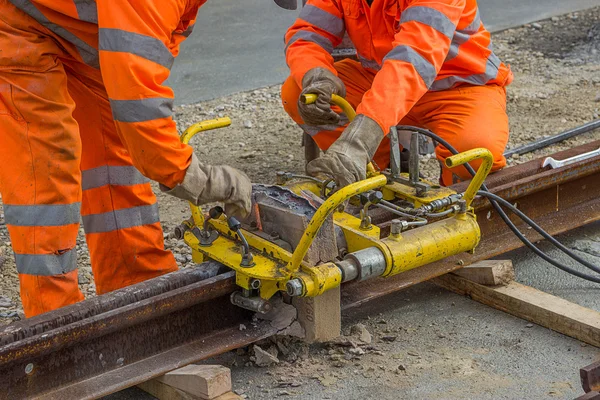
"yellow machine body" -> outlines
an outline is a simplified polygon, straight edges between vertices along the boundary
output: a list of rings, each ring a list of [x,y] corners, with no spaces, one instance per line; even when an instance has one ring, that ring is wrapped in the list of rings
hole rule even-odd
[[[348,253],[352,254],[367,249],[376,249],[381,252],[385,265],[379,276],[385,277],[394,275],[464,252],[473,252],[480,239],[480,229],[469,205],[492,167],[492,155],[487,149],[474,149],[448,158],[446,162],[449,167],[461,165],[479,158],[482,164],[467,190],[462,195],[462,209],[434,222],[402,231],[394,230],[385,237],[381,237],[381,229],[374,224],[366,229],[361,224],[361,219],[343,210],[343,203],[366,192],[379,191],[385,200],[400,200],[413,204],[414,209],[457,194],[451,190],[431,184],[431,189],[424,195],[418,196],[414,187],[392,180],[369,165],[368,178],[342,188],[323,200],[310,220],[293,252],[288,251],[246,227],[240,229],[252,253],[252,265],[243,264],[243,251],[239,235],[230,228],[224,216],[206,221],[205,217],[197,206],[191,205],[192,217],[182,224],[185,230],[184,240],[191,247],[194,261],[199,262],[209,259],[215,260],[236,271],[236,283],[247,293],[253,292],[266,301],[279,291],[284,291],[291,281],[302,286],[301,292],[295,295],[314,297],[340,285],[345,278],[337,260],[329,260],[316,265],[309,265],[305,260],[305,256],[326,219],[332,216],[334,224],[342,230]],[[228,118],[193,125],[181,137],[186,144],[197,132],[229,125]],[[288,186],[296,195],[306,190],[316,194],[321,192],[319,185],[311,181],[304,180]],[[219,234],[209,243],[204,243],[199,239],[198,232],[207,228]]]

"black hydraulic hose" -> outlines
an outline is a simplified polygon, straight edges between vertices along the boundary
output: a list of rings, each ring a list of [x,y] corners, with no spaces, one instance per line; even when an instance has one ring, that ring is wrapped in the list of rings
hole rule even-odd
[[[552,244],[576,261],[590,269],[600,274],[600,267],[596,266],[577,255],[549,234],[544,230],[525,214],[509,202],[497,195],[486,191],[478,191],[477,194],[488,198],[488,200],[492,199],[507,208],[530,226]]]
[[[532,251],[546,261],[564,271],[584,279],[598,283],[600,283],[600,279],[580,272],[558,262],[544,253],[526,238],[512,222],[496,200],[487,197],[491,204],[502,219],[515,235]],[[458,154],[458,151],[450,144],[442,138],[432,132],[422,128],[411,126],[398,126],[397,130],[404,130],[416,132],[428,137],[445,147],[453,154]],[[576,255],[553,238],[552,239],[552,244],[559,244],[558,248],[565,253],[588,268],[598,272],[596,267]],[[471,175],[475,177],[475,171],[468,163],[463,165]],[[543,236],[552,237],[535,223],[534,224],[540,231],[531,225],[539,233],[544,232]],[[481,184],[482,192],[488,194],[489,190],[485,184]],[[523,213],[518,210],[523,216]]]
[[[600,283],[600,277],[589,275],[571,268],[551,258],[527,239],[524,236],[518,229],[513,229],[511,228],[516,236],[531,250],[537,255],[554,266],[568,273],[592,282]],[[525,216],[522,212],[505,200],[489,192],[483,191],[478,191],[478,195],[487,197],[490,201],[494,200],[499,202],[526,222],[528,223],[529,218]],[[599,270],[594,266],[593,270],[597,272]],[[545,231],[544,233],[549,236]]]

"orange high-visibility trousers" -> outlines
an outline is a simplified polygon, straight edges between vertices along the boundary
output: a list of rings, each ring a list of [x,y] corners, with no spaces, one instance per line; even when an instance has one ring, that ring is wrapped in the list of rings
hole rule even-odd
[[[494,157],[493,172],[507,165],[503,154],[509,135],[508,117],[506,111],[506,92],[504,88],[496,85],[473,86],[465,85],[460,87],[434,92],[427,92],[398,124],[415,126],[428,129],[445,139],[460,152],[479,147],[490,149]],[[321,149],[326,150],[342,133],[347,123],[344,118],[338,126],[306,126],[298,113],[297,104],[301,89],[293,78],[289,77],[283,85],[281,95],[285,110],[306,132],[310,134]],[[336,71],[346,86],[346,99],[355,109],[360,104],[363,96],[370,88],[376,73],[363,68],[359,62],[348,59],[334,63]],[[445,185],[450,185],[458,179],[470,179],[470,175],[464,167],[458,167],[450,170],[445,167],[443,161],[452,154],[441,146],[437,146],[436,155],[443,167],[440,182]],[[382,142],[374,158],[375,163],[382,169],[389,165],[389,140],[387,136]],[[476,169],[480,163],[473,161],[472,166]]]
[[[83,296],[78,287],[76,243],[80,219],[83,220],[97,290],[100,294],[148,279],[177,269],[173,255],[165,250],[155,197],[148,182],[133,166],[131,158],[117,135],[108,98],[99,71],[77,60],[69,54],[49,30],[3,1],[0,16],[0,184],[6,224],[10,234],[20,280],[21,297],[25,313],[29,317],[82,300]]]

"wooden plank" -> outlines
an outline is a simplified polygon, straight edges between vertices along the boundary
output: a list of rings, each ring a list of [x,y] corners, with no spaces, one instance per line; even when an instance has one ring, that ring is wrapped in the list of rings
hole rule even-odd
[[[231,374],[228,368],[218,365],[197,365],[191,364],[144,383],[138,386],[143,390],[162,400],[181,400],[200,399],[213,400],[219,396],[231,391]]]
[[[468,296],[474,300],[521,318],[574,338],[600,348],[600,313],[538,290],[513,281],[504,286],[490,287],[471,282],[465,278],[452,274],[447,274],[431,280],[432,282],[456,293]]]
[[[482,260],[458,270],[453,273],[467,279],[472,282],[488,286],[502,285],[507,284],[515,279],[515,275],[513,265],[511,260]]]

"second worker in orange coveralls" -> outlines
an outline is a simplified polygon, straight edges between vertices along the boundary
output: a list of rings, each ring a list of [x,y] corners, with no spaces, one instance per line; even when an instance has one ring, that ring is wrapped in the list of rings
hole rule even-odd
[[[228,214],[245,214],[250,208],[251,183],[245,174],[231,167],[204,165],[197,159],[190,146],[181,144],[172,115],[173,91],[164,84],[182,41],[191,33],[198,9],[207,0],[0,0],[0,190],[20,281],[20,293],[25,313],[29,317],[82,300],[83,296],[79,289],[75,244],[82,215],[97,291],[104,293],[178,269],[172,253],[165,250],[156,201],[148,179],[159,182],[163,191],[197,204],[224,200]]]
[[[308,0],[299,17],[286,34],[286,59],[292,73],[282,87],[282,98],[285,110],[316,142],[327,153],[307,165],[308,173],[330,175],[342,186],[364,178],[367,164],[372,158],[381,169],[389,165],[389,140],[385,137],[392,126],[400,124],[424,127],[439,135],[460,151],[481,147],[488,148],[494,155],[493,171],[502,168],[506,163],[503,153],[509,135],[505,87],[514,79],[510,70],[493,52],[490,34],[482,24],[476,0]],[[357,118],[349,124],[332,110],[328,100],[333,93],[343,96],[357,109]],[[355,46],[359,62],[347,59],[334,63],[331,53],[341,42],[345,31]],[[451,170],[443,168],[440,180],[446,186],[458,179],[471,178],[465,168],[461,167]],[[299,103],[300,94],[318,94],[317,103],[309,105]],[[447,149],[437,146],[437,158],[442,161],[451,154]]]

